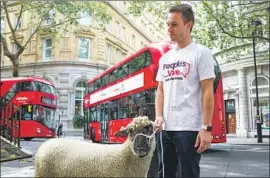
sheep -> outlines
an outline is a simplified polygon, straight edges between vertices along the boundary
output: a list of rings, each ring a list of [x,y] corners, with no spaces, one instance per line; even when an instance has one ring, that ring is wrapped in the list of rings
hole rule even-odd
[[[150,121],[147,116],[134,118],[135,119],[124,128],[123,127],[114,135],[124,137],[128,136],[126,141],[122,144],[103,144],[93,143],[82,140],[74,140],[66,138],[57,138],[49,140],[43,143],[38,150],[35,156],[35,176],[38,177],[146,177],[156,145],[154,134],[155,134],[154,128],[155,128],[154,122]]]

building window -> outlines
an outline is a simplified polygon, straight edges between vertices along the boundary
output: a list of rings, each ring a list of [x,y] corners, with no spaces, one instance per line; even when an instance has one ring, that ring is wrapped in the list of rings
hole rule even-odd
[[[117,20],[115,26],[115,32],[117,37],[120,37],[120,24]]]
[[[111,48],[112,48],[110,44],[107,44],[106,51],[106,59],[109,65],[111,62]]]
[[[141,40],[141,47],[144,47],[144,44]]]
[[[82,116],[84,115],[83,110],[83,99],[85,95],[86,83],[85,81],[81,81],[76,85],[75,92],[75,113],[78,114],[82,115]]]
[[[13,53],[16,53],[19,49],[18,45],[15,43],[13,43],[12,50]]]
[[[43,40],[43,59],[46,60],[52,57],[52,40],[51,38],[47,38]]]
[[[257,78],[258,86],[258,92],[260,95],[269,93],[269,81],[266,77],[262,76],[258,76]],[[254,78],[253,81],[251,83],[250,89],[250,93],[254,98],[256,94],[256,82]]]
[[[15,28],[17,24],[17,28],[15,29],[21,29],[22,27],[22,18],[21,20],[22,16],[19,20],[19,14],[16,14],[15,17],[16,18],[15,23]]]
[[[79,38],[78,43],[78,58],[81,59],[89,59],[90,57],[90,39],[86,38]]]
[[[52,25],[54,16],[55,16],[55,11],[56,10],[53,9],[49,10],[49,11],[46,17],[45,16],[44,24],[47,25]]]
[[[4,33],[5,31],[5,21],[4,17],[1,17],[1,33]]]
[[[122,27],[122,31],[120,32],[122,32],[121,37],[124,42],[126,42],[126,29],[123,25]]]
[[[265,76],[258,76],[257,78],[258,86],[259,106],[259,114],[262,121],[262,129],[264,130],[268,130],[270,129],[269,114],[270,105],[269,96],[269,78]],[[256,121],[257,109],[256,90],[256,82],[254,78],[250,84],[249,90],[250,92],[251,112],[252,120],[252,129],[255,130],[256,128]]]
[[[135,42],[136,44],[135,39],[135,35],[132,35],[132,40],[131,44],[132,43],[131,45],[134,49],[135,47]]]
[[[119,56],[119,49],[115,48],[115,60],[114,60],[116,63],[120,61]]]
[[[112,31],[112,21],[108,21],[110,22],[106,25],[106,30],[111,33]]]
[[[78,21],[80,25],[90,26],[91,24],[91,14],[90,16],[89,12],[81,12],[79,13],[79,17],[80,17]]]

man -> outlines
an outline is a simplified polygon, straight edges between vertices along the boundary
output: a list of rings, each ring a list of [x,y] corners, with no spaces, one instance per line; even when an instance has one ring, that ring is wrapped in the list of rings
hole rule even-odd
[[[160,58],[159,68],[156,80],[159,82],[156,97],[156,123],[161,132],[158,136],[160,143],[159,147],[160,169],[159,176],[170,178],[176,177],[177,164],[180,163],[180,171],[182,177],[189,178],[200,177],[200,169],[199,164],[201,157],[201,153],[210,147],[211,141],[211,127],[214,104],[213,81],[215,77],[213,59],[210,49],[204,46],[192,42],[191,37],[191,33],[194,22],[194,15],[191,6],[184,4],[180,4],[170,8],[167,22],[169,35],[171,39],[177,45]]]

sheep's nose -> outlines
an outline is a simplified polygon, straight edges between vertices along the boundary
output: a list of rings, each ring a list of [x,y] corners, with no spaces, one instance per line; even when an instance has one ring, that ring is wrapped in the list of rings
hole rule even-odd
[[[145,147],[138,147],[137,149],[140,151],[145,151],[146,150]]]

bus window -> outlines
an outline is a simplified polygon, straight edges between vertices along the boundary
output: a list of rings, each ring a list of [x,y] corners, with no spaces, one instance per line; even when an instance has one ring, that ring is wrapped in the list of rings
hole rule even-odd
[[[22,91],[23,83],[24,82],[18,82],[16,85],[15,91],[16,93]]]
[[[118,74],[119,78],[123,78],[129,74],[129,72],[128,74],[129,68],[128,69],[129,65],[130,64],[124,64],[119,70]]]
[[[148,51],[146,51],[146,63],[145,61],[146,66],[153,64],[152,63],[152,57],[150,52]]]
[[[135,59],[137,64],[137,70],[139,70],[145,67],[146,63],[145,64],[146,57],[146,53],[144,53],[140,55]]]
[[[96,113],[97,115],[96,108],[97,107],[92,107],[90,110],[90,121],[96,122],[97,120]]]
[[[129,114],[128,109],[129,102],[128,101],[128,97],[124,97],[126,98],[119,99],[118,115],[118,119],[123,118],[127,118]]]
[[[103,86],[105,86],[109,84],[109,75],[107,73],[104,77],[103,75]]]
[[[113,120],[118,119],[118,100],[113,100],[115,101],[108,102],[109,116],[109,120]]]
[[[33,90],[32,83],[30,82],[24,82],[23,84],[22,91],[29,91]]]
[[[16,87],[16,85],[15,83],[7,93],[5,96],[5,100],[8,101],[9,101],[13,98],[16,93],[15,91]]]
[[[56,123],[55,118],[56,113],[55,110],[49,109],[50,108],[46,108],[39,106],[35,106],[34,104],[33,109],[33,120],[34,120],[38,121],[42,123],[48,127],[51,128],[55,128]]]
[[[40,82],[34,82],[34,84],[36,88],[37,91],[40,91],[48,93],[55,95],[56,95],[56,92],[54,87],[48,84]]]
[[[32,118],[32,111],[34,110],[29,111],[31,110],[28,110],[29,105],[28,107],[28,105],[23,105],[21,106],[22,112],[22,119],[25,120],[31,120]]]
[[[33,111],[33,120],[40,121],[38,122],[44,123],[44,119],[45,113],[44,112],[44,108],[39,106],[34,106]]]
[[[102,78],[98,79],[95,81],[95,90],[100,88],[102,85]]]
[[[134,99],[136,103],[136,112],[137,116],[142,116],[146,115],[146,107],[145,96],[145,92],[140,92],[142,93],[138,93],[134,95]]]
[[[116,68],[114,71],[110,73],[110,82],[113,82],[117,80],[118,78],[117,79],[118,71]]]
[[[136,70],[137,72],[137,68],[136,65],[137,67],[136,60],[136,59],[132,60],[129,62],[129,74],[131,74],[135,72]]]
[[[151,90],[146,90],[145,93],[145,100],[146,104],[151,103],[155,103],[155,93],[156,89],[149,89]]]
[[[97,121],[99,121],[99,122],[103,120],[103,109],[102,105],[98,105],[97,108]]]
[[[88,85],[87,88],[87,93],[89,93],[93,91],[94,91],[94,83],[92,83]]]
[[[221,73],[221,71],[218,64],[216,59],[214,57],[214,70],[215,74],[214,87],[214,94],[216,90],[220,79]]]

